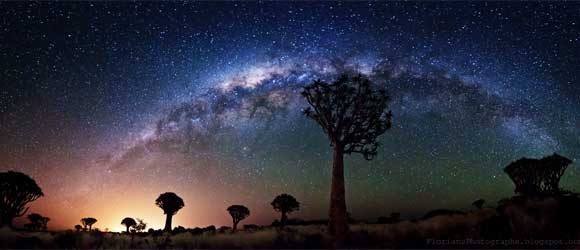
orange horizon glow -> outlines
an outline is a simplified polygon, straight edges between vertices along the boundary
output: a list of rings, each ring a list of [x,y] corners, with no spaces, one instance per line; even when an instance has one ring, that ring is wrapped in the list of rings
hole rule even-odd
[[[116,188],[109,193],[100,193],[96,197],[93,190],[85,190],[81,189],[70,195],[70,199],[65,202],[54,201],[57,198],[49,188],[44,189],[45,196],[29,204],[28,214],[33,213],[39,213],[51,219],[48,225],[50,231],[74,230],[74,225],[81,224],[80,219],[86,217],[94,217],[98,221],[92,226],[102,231],[117,232],[126,232],[126,227],[120,223],[126,217],[143,219],[147,225],[146,230],[152,229],[163,229],[166,217],[162,209],[155,205],[155,199],[166,190],[177,193],[184,201],[185,206],[174,215],[172,221],[172,227],[182,226],[186,228],[203,227],[213,225],[217,227],[222,226],[232,226],[231,218],[225,209],[231,204],[243,204],[249,207],[252,214],[240,224],[254,224],[269,225],[273,220],[278,219],[280,215],[274,211],[269,203],[277,193],[273,191],[271,195],[264,196],[262,203],[252,203],[250,199],[240,199],[238,190],[231,190],[226,192],[209,188],[199,188],[197,192],[176,188],[172,189],[157,187],[150,188],[163,191],[146,193],[137,191],[135,187],[136,183],[119,183],[120,187]],[[19,227],[28,222],[25,215],[15,219],[15,226]],[[302,218],[313,217],[307,213],[296,212],[292,215]],[[38,185],[43,186],[42,180]],[[321,218],[322,214],[314,217]]]

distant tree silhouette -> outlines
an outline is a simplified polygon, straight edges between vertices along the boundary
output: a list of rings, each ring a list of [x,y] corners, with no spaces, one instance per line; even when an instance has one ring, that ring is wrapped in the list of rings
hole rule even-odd
[[[240,221],[244,219],[250,215],[250,210],[246,207],[242,205],[233,205],[227,208],[227,209],[233,220],[233,231],[237,230],[237,226]]]
[[[482,209],[483,205],[484,205],[485,201],[484,199],[479,199],[475,201],[471,204],[474,206],[478,208],[478,209]]]
[[[97,219],[90,217],[86,217],[88,218],[83,218],[82,217],[81,222],[84,227],[85,232],[86,231],[88,225],[88,231],[91,231],[92,229],[92,225],[96,223],[97,221]]]
[[[122,226],[123,225],[126,226],[126,232],[129,233],[130,233],[129,229],[134,226],[138,224],[137,223],[133,218],[127,217],[121,221]]]
[[[374,84],[368,79],[360,75],[352,77],[344,74],[334,82],[328,83],[318,80],[305,87],[301,93],[310,106],[304,110],[304,114],[318,123],[330,141],[334,151],[329,216],[329,231],[334,235],[337,242],[344,241],[348,230],[347,215],[344,180],[343,154],[359,153],[363,155],[365,159],[370,160],[376,155],[379,144],[376,139],[391,127],[391,113],[388,109],[389,97],[386,91]]]
[[[245,224],[243,227],[245,231],[254,232],[260,229],[261,229],[261,227],[255,224]]]
[[[74,226],[74,227],[77,233],[78,232],[83,228],[81,225],[80,225],[78,224]]]
[[[170,192],[167,192],[162,194],[156,199],[155,204],[161,208],[166,216],[166,221],[164,230],[168,232],[172,230],[172,218],[180,209],[184,207],[184,203],[182,199],[174,193]]]
[[[288,194],[282,194],[275,197],[275,198],[271,203],[271,204],[275,211],[280,212],[281,214],[280,227],[284,227],[287,220],[287,214],[292,212],[295,211],[299,210],[300,204],[294,197]]]
[[[43,216],[37,213],[32,213],[27,216],[27,217],[30,222],[30,230],[31,230],[35,231],[40,229],[42,225],[41,219],[42,221]]]
[[[422,217],[421,216],[421,220],[426,220],[434,217],[441,216],[463,215],[465,215],[465,213],[461,211],[452,210],[446,209],[436,209],[428,212]]]
[[[231,231],[232,228],[227,226],[222,226],[218,228],[217,231],[219,233],[225,233]]]
[[[173,229],[173,233],[176,234],[185,232],[187,230],[182,226],[178,226],[174,228]]]
[[[27,175],[19,172],[8,171],[0,173],[0,226],[6,225],[12,227],[13,218],[23,216],[28,211],[28,207],[26,205],[44,195],[41,189],[33,179]]]
[[[554,153],[553,155],[545,157],[541,159],[536,159],[522,158],[509,164],[504,170],[515,184],[515,192],[527,196],[550,195],[556,194],[562,192],[559,186],[559,182],[569,164],[573,162],[569,159]]]
[[[399,222],[400,220],[401,214],[398,212],[393,212],[390,214],[390,218],[395,222]]]
[[[137,224],[132,227],[138,232],[143,232],[146,228],[147,224],[145,223],[143,219],[137,218]]]
[[[42,217],[40,221],[41,225],[41,229],[44,231],[47,231],[47,227],[48,229],[47,225],[50,220],[50,218],[48,217]]]
[[[213,225],[209,225],[211,226],[208,226],[204,228],[203,227],[203,231],[215,233],[216,229],[217,228]]]
[[[400,222],[400,213],[398,212],[392,212],[389,217],[387,217],[383,216],[378,218],[377,221],[380,224],[391,224]]]

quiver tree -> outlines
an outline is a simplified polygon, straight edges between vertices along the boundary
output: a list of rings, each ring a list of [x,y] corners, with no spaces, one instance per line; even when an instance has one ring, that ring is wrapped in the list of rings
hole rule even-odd
[[[143,219],[137,218],[136,221],[137,219],[137,224],[132,227],[138,232],[141,232],[145,230],[147,225]]]
[[[240,221],[244,219],[250,215],[250,210],[246,207],[242,205],[233,205],[227,208],[227,209],[233,220],[233,231],[237,230],[237,226]]]
[[[399,222],[401,218],[401,214],[398,212],[392,212],[389,217],[390,219],[393,223],[397,223]]]
[[[41,229],[44,231],[47,231],[47,225],[50,220],[50,218],[48,217],[42,217],[40,221],[41,225]]]
[[[126,227],[126,232],[129,233],[130,233],[130,228],[135,226],[137,223],[133,218],[127,217],[121,221],[121,225],[127,226]]]
[[[30,228],[30,230],[35,230],[33,231],[41,230],[46,231],[47,229],[47,225],[51,218],[45,217],[37,213],[32,213],[27,216],[30,222],[30,224],[28,224]]]
[[[389,217],[382,216],[377,219],[377,222],[381,224],[392,224],[400,222],[400,213],[398,212],[392,212]]]
[[[170,192],[167,192],[162,194],[156,199],[155,204],[163,210],[166,215],[166,221],[164,231],[172,231],[172,218],[180,209],[184,207],[184,203],[182,199],[174,193]]]
[[[374,84],[369,80],[361,75],[352,77],[345,74],[333,82],[329,83],[318,80],[303,88],[302,95],[310,106],[303,111],[305,115],[318,123],[327,136],[334,151],[329,216],[329,229],[337,241],[343,241],[348,230],[344,178],[343,154],[361,153],[366,160],[370,160],[376,155],[379,144],[377,137],[386,132],[391,126],[392,113],[388,110],[389,97],[385,89]]]
[[[522,158],[509,164],[504,170],[515,184],[515,192],[527,196],[550,195],[561,193],[560,192],[559,182],[569,164],[573,162],[569,159],[554,153],[553,155],[545,157],[541,159],[536,159]]]
[[[96,223],[97,221],[97,219],[90,217],[86,217],[88,218],[83,218],[82,217],[81,222],[84,228],[84,231],[87,231],[87,227],[88,227],[88,231],[91,231],[92,229],[92,225]]]
[[[0,227],[5,225],[12,227],[13,218],[23,216],[28,210],[27,204],[44,195],[41,189],[33,179],[25,174],[18,172],[9,171],[0,173]]]
[[[77,233],[78,232],[83,228],[81,225],[80,225],[78,224],[74,226],[74,227]]]
[[[37,213],[32,213],[27,216],[27,217],[30,222],[29,229],[34,231],[39,230],[42,226],[42,219],[45,218],[41,215]]]
[[[280,212],[281,214],[280,226],[283,227],[285,226],[287,219],[287,214],[291,213],[291,212],[299,210],[300,204],[294,197],[288,194],[282,194],[275,197],[275,198],[271,203],[271,204],[275,211]]]

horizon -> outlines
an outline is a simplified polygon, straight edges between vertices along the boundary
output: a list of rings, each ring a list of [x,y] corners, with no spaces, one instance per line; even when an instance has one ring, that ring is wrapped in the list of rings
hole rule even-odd
[[[371,221],[398,211],[403,218],[417,217],[437,208],[469,211],[474,200],[485,199],[489,205],[514,194],[514,185],[502,168],[523,157],[539,158],[557,153],[574,161],[562,179],[561,186],[568,190],[580,190],[576,165],[580,151],[580,85],[576,84],[580,67],[580,7],[577,3],[501,2],[296,2],[160,2],[62,2],[0,2],[3,20],[0,24],[0,67],[3,77],[0,92],[0,173],[11,170],[26,173],[43,189],[44,196],[29,204],[30,210],[51,218],[49,230],[72,229],[84,216],[97,218],[96,228],[125,231],[121,221],[124,217],[143,218],[150,228],[162,229],[166,218],[154,201],[163,192],[176,192],[186,204],[173,218],[173,225],[189,228],[233,224],[226,208],[234,204],[246,205],[252,213],[242,224],[268,225],[280,216],[269,203],[279,194],[289,193],[300,202],[301,207],[288,218],[327,219],[334,151],[320,126],[301,112],[308,106],[300,92],[317,78],[329,83],[344,73],[361,74],[389,92],[393,126],[377,138],[381,144],[374,160],[366,161],[360,154],[345,155],[346,205],[353,218]],[[25,215],[17,220],[17,226],[26,220]]]

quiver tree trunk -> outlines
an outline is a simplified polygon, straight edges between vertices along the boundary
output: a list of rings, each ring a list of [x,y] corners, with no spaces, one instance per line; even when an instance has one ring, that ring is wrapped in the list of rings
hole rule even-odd
[[[286,225],[287,219],[287,213],[284,211],[282,211],[281,214],[280,226],[283,227]]]
[[[167,214],[166,219],[164,231],[169,231],[167,232],[171,231],[172,227],[172,216],[171,214]]]
[[[329,215],[329,227],[330,233],[334,236],[335,246],[340,247],[344,241],[346,237],[348,229],[345,193],[344,172],[343,153],[340,146],[334,146],[334,154],[332,175],[331,193]]]

